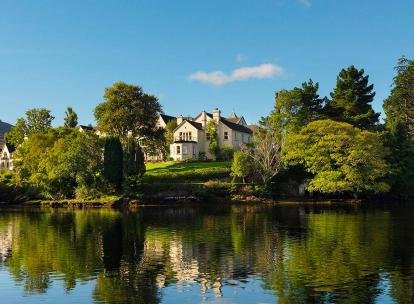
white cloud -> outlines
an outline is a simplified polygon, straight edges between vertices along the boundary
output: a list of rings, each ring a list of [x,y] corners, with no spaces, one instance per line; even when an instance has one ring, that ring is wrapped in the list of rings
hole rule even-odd
[[[260,79],[271,78],[282,75],[284,71],[282,67],[272,64],[261,64],[261,65],[249,67],[244,67],[233,70],[229,75],[221,71],[207,72],[199,71],[190,75],[188,78],[192,80],[200,81],[201,82],[218,86],[237,81],[252,79]]]
[[[311,7],[312,4],[310,0],[298,0],[300,4],[304,6],[305,7]]]

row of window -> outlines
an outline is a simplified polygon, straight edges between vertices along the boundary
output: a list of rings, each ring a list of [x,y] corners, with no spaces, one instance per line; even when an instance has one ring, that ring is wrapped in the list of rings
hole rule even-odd
[[[224,140],[228,140],[229,138],[228,132],[224,132],[223,134],[223,138]],[[235,141],[239,140],[238,135],[239,134],[235,132],[234,135],[234,139]],[[241,134],[241,141],[244,142],[245,142],[245,134]],[[210,140],[210,134],[208,133],[206,133],[206,140]],[[246,141],[247,142],[249,142],[249,136],[247,136]]]
[[[188,147],[186,146],[182,146],[182,154],[185,155],[189,154],[188,151]],[[177,145],[176,148],[176,155],[181,154],[181,146]],[[196,147],[193,146],[192,149],[192,154],[195,155],[196,155]]]

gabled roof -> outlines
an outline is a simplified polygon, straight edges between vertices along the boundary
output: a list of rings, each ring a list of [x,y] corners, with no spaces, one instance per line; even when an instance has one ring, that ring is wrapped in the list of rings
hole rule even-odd
[[[229,128],[236,131],[245,133],[252,134],[253,132],[253,131],[245,126],[235,123],[232,122],[227,119],[223,118],[220,118],[220,121]]]
[[[198,123],[194,121],[186,120],[184,119],[174,130],[174,132],[187,122],[193,126],[197,129],[199,130],[203,130],[202,125],[201,123]]]
[[[239,124],[238,123],[240,122],[240,118],[234,117],[228,117],[230,118],[226,118],[226,120],[231,122]]]
[[[167,115],[165,114],[160,114],[160,117],[164,120],[165,124],[166,124],[171,121],[174,120],[176,120],[176,117]]]
[[[258,126],[256,125],[248,125],[245,127],[249,128],[252,132],[255,132],[258,128]]]
[[[0,150],[1,151],[2,151],[6,148],[7,149],[9,153],[13,153],[16,150],[14,145],[13,145],[9,143],[5,143],[1,149]]]
[[[94,129],[95,128],[89,125],[79,125],[79,127],[85,130],[88,130],[93,131]]]

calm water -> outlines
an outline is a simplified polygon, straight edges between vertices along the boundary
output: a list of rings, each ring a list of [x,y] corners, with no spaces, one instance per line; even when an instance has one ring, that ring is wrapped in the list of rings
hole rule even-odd
[[[381,206],[372,207],[292,206],[265,207],[249,206],[231,206],[208,208],[147,208],[134,211],[95,210],[79,211],[55,210],[0,210],[0,303],[254,303],[414,303],[414,206]]]

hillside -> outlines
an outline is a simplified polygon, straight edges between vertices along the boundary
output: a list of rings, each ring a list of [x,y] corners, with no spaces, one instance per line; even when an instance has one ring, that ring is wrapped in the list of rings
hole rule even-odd
[[[0,120],[0,141],[1,143],[4,139],[4,133],[9,132],[13,126],[12,125],[7,123]]]

